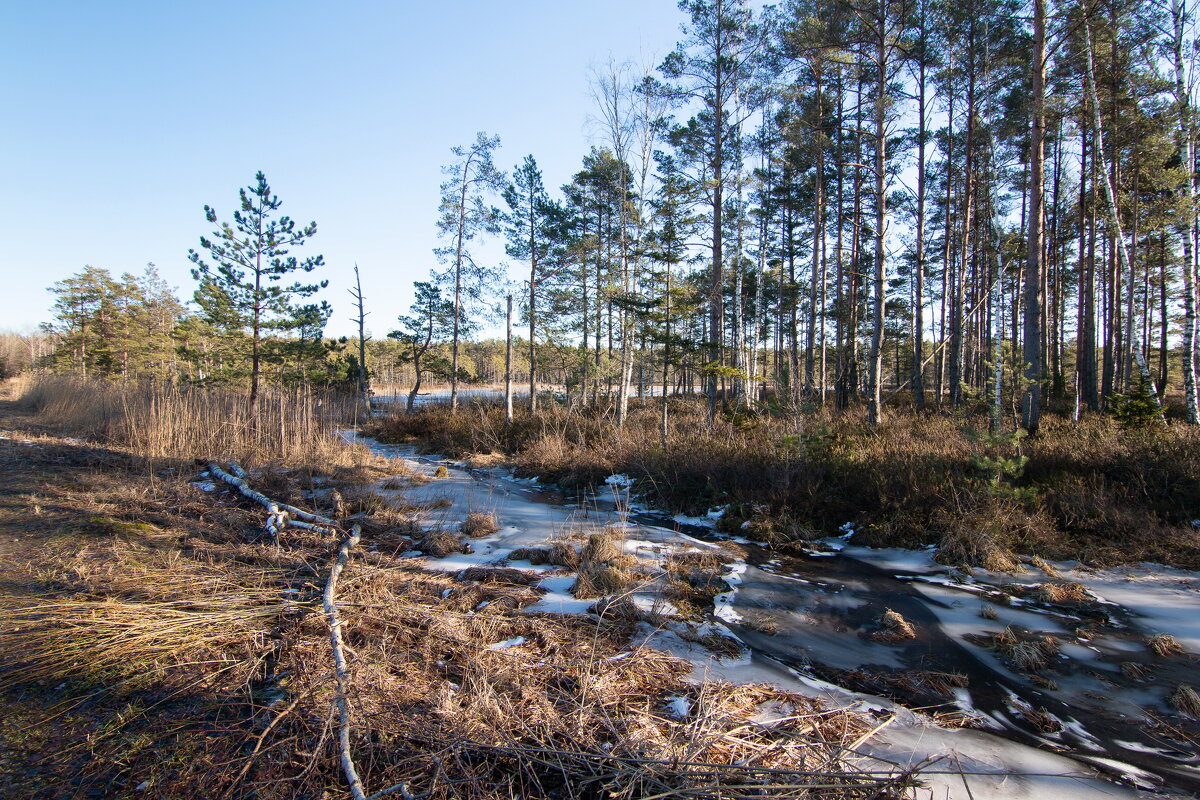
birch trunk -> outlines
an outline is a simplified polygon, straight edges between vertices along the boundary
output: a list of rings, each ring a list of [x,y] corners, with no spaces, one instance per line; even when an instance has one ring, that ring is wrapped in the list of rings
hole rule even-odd
[[[1196,283],[1197,275],[1197,248],[1194,238],[1194,225],[1196,218],[1196,203],[1194,173],[1194,144],[1190,95],[1185,79],[1185,52],[1184,29],[1186,10],[1184,0],[1172,0],[1174,83],[1174,95],[1177,118],[1176,144],[1185,168],[1185,179],[1181,182],[1185,200],[1183,213],[1179,226],[1182,235],[1184,255],[1183,273],[1184,281],[1184,303],[1185,321],[1182,346],[1184,390],[1187,422],[1193,425],[1200,424],[1196,375],[1197,311]]]

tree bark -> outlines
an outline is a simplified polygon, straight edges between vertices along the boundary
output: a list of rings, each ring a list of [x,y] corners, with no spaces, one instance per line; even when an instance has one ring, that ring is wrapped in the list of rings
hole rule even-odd
[[[506,319],[505,380],[504,394],[505,398],[505,423],[511,423],[513,419],[512,369],[513,344],[512,333],[513,299],[509,293],[506,297],[507,308]]]
[[[870,362],[870,393],[867,417],[871,426],[878,426],[881,421],[882,358],[886,301],[885,295],[886,217],[887,208],[886,193],[886,101],[887,79],[887,0],[879,0],[877,25],[876,60],[879,73],[879,83],[875,100],[875,154],[874,158],[876,199],[873,298],[872,332]]]
[[[1042,385],[1041,340],[1042,305],[1041,301],[1043,230],[1045,108],[1046,0],[1033,0],[1032,109],[1030,156],[1028,237],[1024,283],[1023,336],[1024,375],[1027,385],[1022,404],[1022,425],[1031,436],[1037,434],[1040,418]]]
[[[1107,211],[1115,245],[1119,268],[1122,273],[1133,268],[1126,248],[1117,206],[1115,192],[1108,172],[1102,169],[1106,159],[1101,131],[1101,123],[1095,85],[1093,50],[1089,26],[1085,24],[1084,29],[1088,63],[1085,83],[1087,92],[1092,102],[1095,127],[1097,158],[1101,165],[1099,173],[1102,177],[1101,186],[1105,191]],[[1154,383],[1141,355],[1141,348],[1136,342],[1134,350],[1142,377],[1161,414],[1162,409]]]
[[[1197,244],[1194,238],[1196,215],[1193,124],[1190,97],[1185,80],[1185,50],[1184,29],[1186,10],[1184,0],[1172,0],[1174,83],[1174,96],[1177,119],[1176,142],[1186,174],[1181,187],[1184,193],[1184,212],[1179,223],[1184,253],[1183,275],[1184,279],[1184,308],[1185,320],[1182,345],[1183,372],[1186,418],[1190,425],[1200,424],[1200,399],[1197,392],[1196,367],[1197,323]],[[1165,315],[1163,323],[1165,329],[1167,323]]]

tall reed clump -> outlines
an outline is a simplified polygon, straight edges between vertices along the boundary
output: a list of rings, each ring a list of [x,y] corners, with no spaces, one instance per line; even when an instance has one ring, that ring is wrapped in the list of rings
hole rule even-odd
[[[248,464],[271,462],[303,464],[343,464],[362,454],[363,447],[345,444],[337,429],[353,422],[355,399],[301,390],[269,392],[261,396],[257,408],[252,412],[244,396],[230,391],[147,383],[112,383],[69,376],[47,376],[34,383],[20,399],[25,406],[37,413],[40,421],[62,433],[128,447],[138,454],[153,458],[193,458],[235,460]]]

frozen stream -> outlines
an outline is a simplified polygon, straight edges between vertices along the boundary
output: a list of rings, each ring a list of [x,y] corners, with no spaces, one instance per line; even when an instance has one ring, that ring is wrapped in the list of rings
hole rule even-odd
[[[1171,708],[1166,698],[1179,683],[1200,684],[1193,653],[1200,653],[1200,575],[1148,564],[1122,570],[1088,571],[1073,564],[1052,564],[1053,576],[1035,568],[1019,576],[981,572],[966,577],[934,562],[929,551],[875,550],[832,539],[815,544],[810,553],[785,557],[735,536],[747,557],[728,566],[723,576],[727,586],[701,631],[735,640],[726,650],[741,654],[719,657],[681,635],[684,622],[642,627],[645,643],[691,660],[699,677],[770,684],[893,719],[862,748],[870,755],[901,768],[925,762],[926,798],[1054,798],[1137,797],[1145,791],[1200,792],[1200,754],[1169,735],[1171,723],[1198,731]],[[707,519],[673,518],[636,507],[624,512],[624,480],[615,475],[608,496],[575,499],[500,469],[470,470],[452,461],[416,455],[412,447],[382,444],[350,432],[381,455],[404,460],[426,476],[445,465],[449,475],[398,491],[407,502],[436,504],[424,524],[454,529],[470,510],[494,513],[502,529],[473,543],[474,553],[438,559],[421,556],[425,568],[449,571],[496,563],[550,574],[539,584],[545,595],[528,610],[585,614],[595,601],[576,599],[568,592],[575,576],[508,558],[510,552],[608,526],[624,527],[626,550],[651,566],[673,553],[716,548],[722,538]],[[915,638],[886,642],[879,620],[885,609],[895,610],[915,626]],[[1042,662],[1037,669],[1018,670],[996,635],[1014,644],[1028,644]],[[1151,655],[1144,640],[1157,632],[1172,634],[1188,653],[1167,657]],[[1087,591],[1072,602],[1050,602],[1043,584],[1079,583]],[[974,727],[946,728],[909,709],[975,719]],[[641,606],[669,610],[647,585],[633,597]]]

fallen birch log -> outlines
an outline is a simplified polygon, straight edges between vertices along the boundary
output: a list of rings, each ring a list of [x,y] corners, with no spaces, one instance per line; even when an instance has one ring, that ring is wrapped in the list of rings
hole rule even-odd
[[[330,519],[274,500],[255,490],[248,484],[246,472],[235,462],[231,462],[230,471],[226,471],[214,462],[208,462],[207,469],[213,477],[235,488],[245,497],[263,506],[269,512],[263,528],[273,540],[289,526],[319,531],[336,529],[336,523]]]
[[[335,601],[336,583],[348,560],[350,551],[360,541],[361,529],[357,524],[352,527],[351,532],[342,542],[335,557],[323,595],[323,605],[330,631],[330,640],[333,653],[336,690],[335,703],[339,718],[339,743],[342,765],[352,797],[356,800],[366,800],[366,794],[354,763],[350,743],[350,714],[347,694],[349,679],[341,627],[341,621]]]

